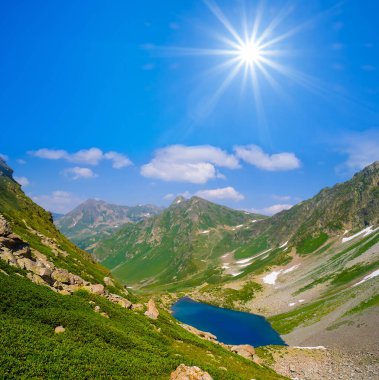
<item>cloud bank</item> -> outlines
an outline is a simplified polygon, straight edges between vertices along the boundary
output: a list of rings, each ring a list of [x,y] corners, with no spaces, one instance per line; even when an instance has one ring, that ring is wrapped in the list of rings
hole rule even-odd
[[[113,151],[107,152],[103,152],[101,149],[93,147],[94,148],[80,150],[74,153],[70,153],[65,150],[58,150],[43,148],[36,151],[32,151],[28,152],[31,156],[52,160],[65,160],[69,162],[81,164],[93,165],[94,166],[98,165],[101,161],[108,160],[112,162],[112,168],[119,169],[128,166],[132,165],[131,160],[126,156],[120,153]]]
[[[239,168],[239,163],[236,157],[227,153],[219,148],[208,145],[198,146],[193,146],[173,145],[156,151],[152,160],[141,167],[141,174],[145,177],[159,179],[165,181],[169,181],[188,182],[197,184],[201,184],[205,183],[209,180],[217,178],[224,178],[223,174],[218,171],[218,167],[233,169]]]

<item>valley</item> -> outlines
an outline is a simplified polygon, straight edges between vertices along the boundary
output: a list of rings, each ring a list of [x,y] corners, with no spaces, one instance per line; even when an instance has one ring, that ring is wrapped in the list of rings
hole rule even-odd
[[[105,343],[128,365],[129,356],[117,351],[125,347],[135,347],[136,366],[151,371],[147,378],[164,378],[183,362],[198,364],[217,379],[241,378],[272,379],[284,376],[306,379],[332,379],[334,371],[338,371],[341,379],[358,379],[375,378],[378,366],[379,342],[378,330],[379,256],[378,201],[379,163],[372,164],[347,182],[322,191],[313,198],[272,217],[226,208],[197,197],[188,200],[180,196],[166,209],[134,223],[128,220],[104,238],[101,231],[92,256],[71,243],[54,226],[51,215],[33,203],[13,180],[11,169],[1,162],[0,254],[3,301],[2,312],[6,317],[2,322],[2,329],[14,330],[14,315],[25,330],[20,340],[27,341],[36,333],[30,325],[30,319],[22,319],[17,310],[20,305],[16,299],[22,299],[23,308],[37,308],[36,300],[50,311],[45,315],[42,310],[33,316],[35,325],[43,324],[46,337],[38,337],[40,344],[53,344],[55,355],[63,355],[60,344],[48,331],[54,326],[61,325],[68,330],[66,344],[71,345],[71,338],[83,341],[82,354],[95,359],[100,346],[92,345],[90,355],[87,335],[81,329],[101,328],[104,334],[113,329],[119,334],[115,341]],[[263,345],[250,354],[241,346],[228,345],[205,332],[183,326],[172,317],[170,308],[182,297],[188,297],[205,304],[264,316],[288,346]],[[155,367],[139,350],[149,341],[155,348],[149,355],[154,358],[156,348],[170,341],[162,366]],[[248,357],[250,362],[242,372],[236,353]],[[134,331],[131,336],[125,329],[126,320],[133,320]],[[34,348],[26,344],[23,349],[24,355],[35,355]],[[2,368],[12,372],[8,357],[4,357]],[[160,315],[156,324],[146,320],[146,315]],[[2,344],[8,345],[12,335],[2,335]],[[75,321],[79,313],[83,318],[82,327],[76,326]],[[205,349],[211,361],[199,359]],[[80,377],[91,376],[91,372],[83,368]],[[210,323],[221,323],[215,313]],[[22,373],[36,374],[23,366]],[[54,367],[57,372],[66,370],[64,366]],[[106,212],[102,218],[106,218],[115,219]],[[48,378],[51,369],[43,367]],[[217,367],[216,361],[228,363]],[[131,378],[132,372],[122,372]],[[68,310],[60,314],[61,308]]]

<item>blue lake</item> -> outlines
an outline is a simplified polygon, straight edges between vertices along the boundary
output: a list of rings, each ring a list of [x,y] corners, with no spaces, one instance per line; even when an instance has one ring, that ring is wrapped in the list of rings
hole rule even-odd
[[[255,347],[267,345],[286,345],[278,333],[271,326],[267,320],[263,317],[258,315],[216,307],[195,301],[187,297],[184,297],[177,301],[172,307],[173,316],[178,320],[184,323],[203,331],[210,332],[217,336],[217,340],[226,344],[249,344]]]

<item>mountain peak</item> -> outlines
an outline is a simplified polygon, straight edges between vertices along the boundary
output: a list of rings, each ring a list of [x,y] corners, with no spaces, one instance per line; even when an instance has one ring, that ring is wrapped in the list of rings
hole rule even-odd
[[[186,201],[186,197],[185,199],[184,197],[180,195],[178,196],[173,200],[172,205],[180,204],[181,203]]]
[[[4,159],[0,157],[0,176],[5,176],[13,180],[13,171],[7,164]]]

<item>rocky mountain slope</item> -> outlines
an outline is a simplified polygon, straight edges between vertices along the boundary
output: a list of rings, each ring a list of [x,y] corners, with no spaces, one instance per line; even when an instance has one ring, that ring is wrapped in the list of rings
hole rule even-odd
[[[127,292],[108,274],[108,270],[95,262],[90,255],[73,245],[55,228],[50,214],[32,202],[12,178],[12,170],[0,159],[0,346],[4,348],[0,360],[0,377],[9,379],[22,378],[58,378],[77,379],[100,378],[155,379],[180,379],[191,374],[196,378],[217,379],[280,379],[284,378],[268,368],[260,366],[232,352],[228,348],[200,338],[186,330],[152,299],[148,301]]]
[[[118,278],[134,286],[175,290],[201,284],[205,281],[209,283],[219,283],[230,281],[233,277],[241,278],[252,273],[260,273],[275,265],[285,265],[293,259],[292,251],[301,256],[308,255],[332,244],[337,237],[345,233],[347,237],[367,227],[379,225],[379,163],[376,162],[355,175],[351,180],[323,190],[316,196],[270,218],[229,210],[227,214],[222,214],[226,209],[196,197],[188,201],[180,200],[159,216],[133,226],[126,226],[109,238],[101,242],[94,253]],[[239,217],[227,220],[226,215],[233,215]]]
[[[125,223],[135,223],[155,215],[162,211],[159,207],[152,205],[124,206],[110,204],[100,200],[89,199],[78,206],[73,210],[56,220],[56,224],[60,231],[79,247],[89,252],[93,250],[99,240],[104,239],[113,233]]]
[[[155,217],[133,225],[126,225],[108,239],[101,241],[94,251],[95,257],[112,270],[117,277],[134,286],[145,279],[144,285],[165,285],[169,284],[185,286],[190,286],[201,283],[206,279],[210,282],[219,282],[222,274],[219,267],[219,258],[224,252],[224,247],[233,236],[234,232],[263,219],[263,216],[230,209],[207,201],[198,197],[193,197],[187,200],[182,197],[177,197],[171,206]]]

